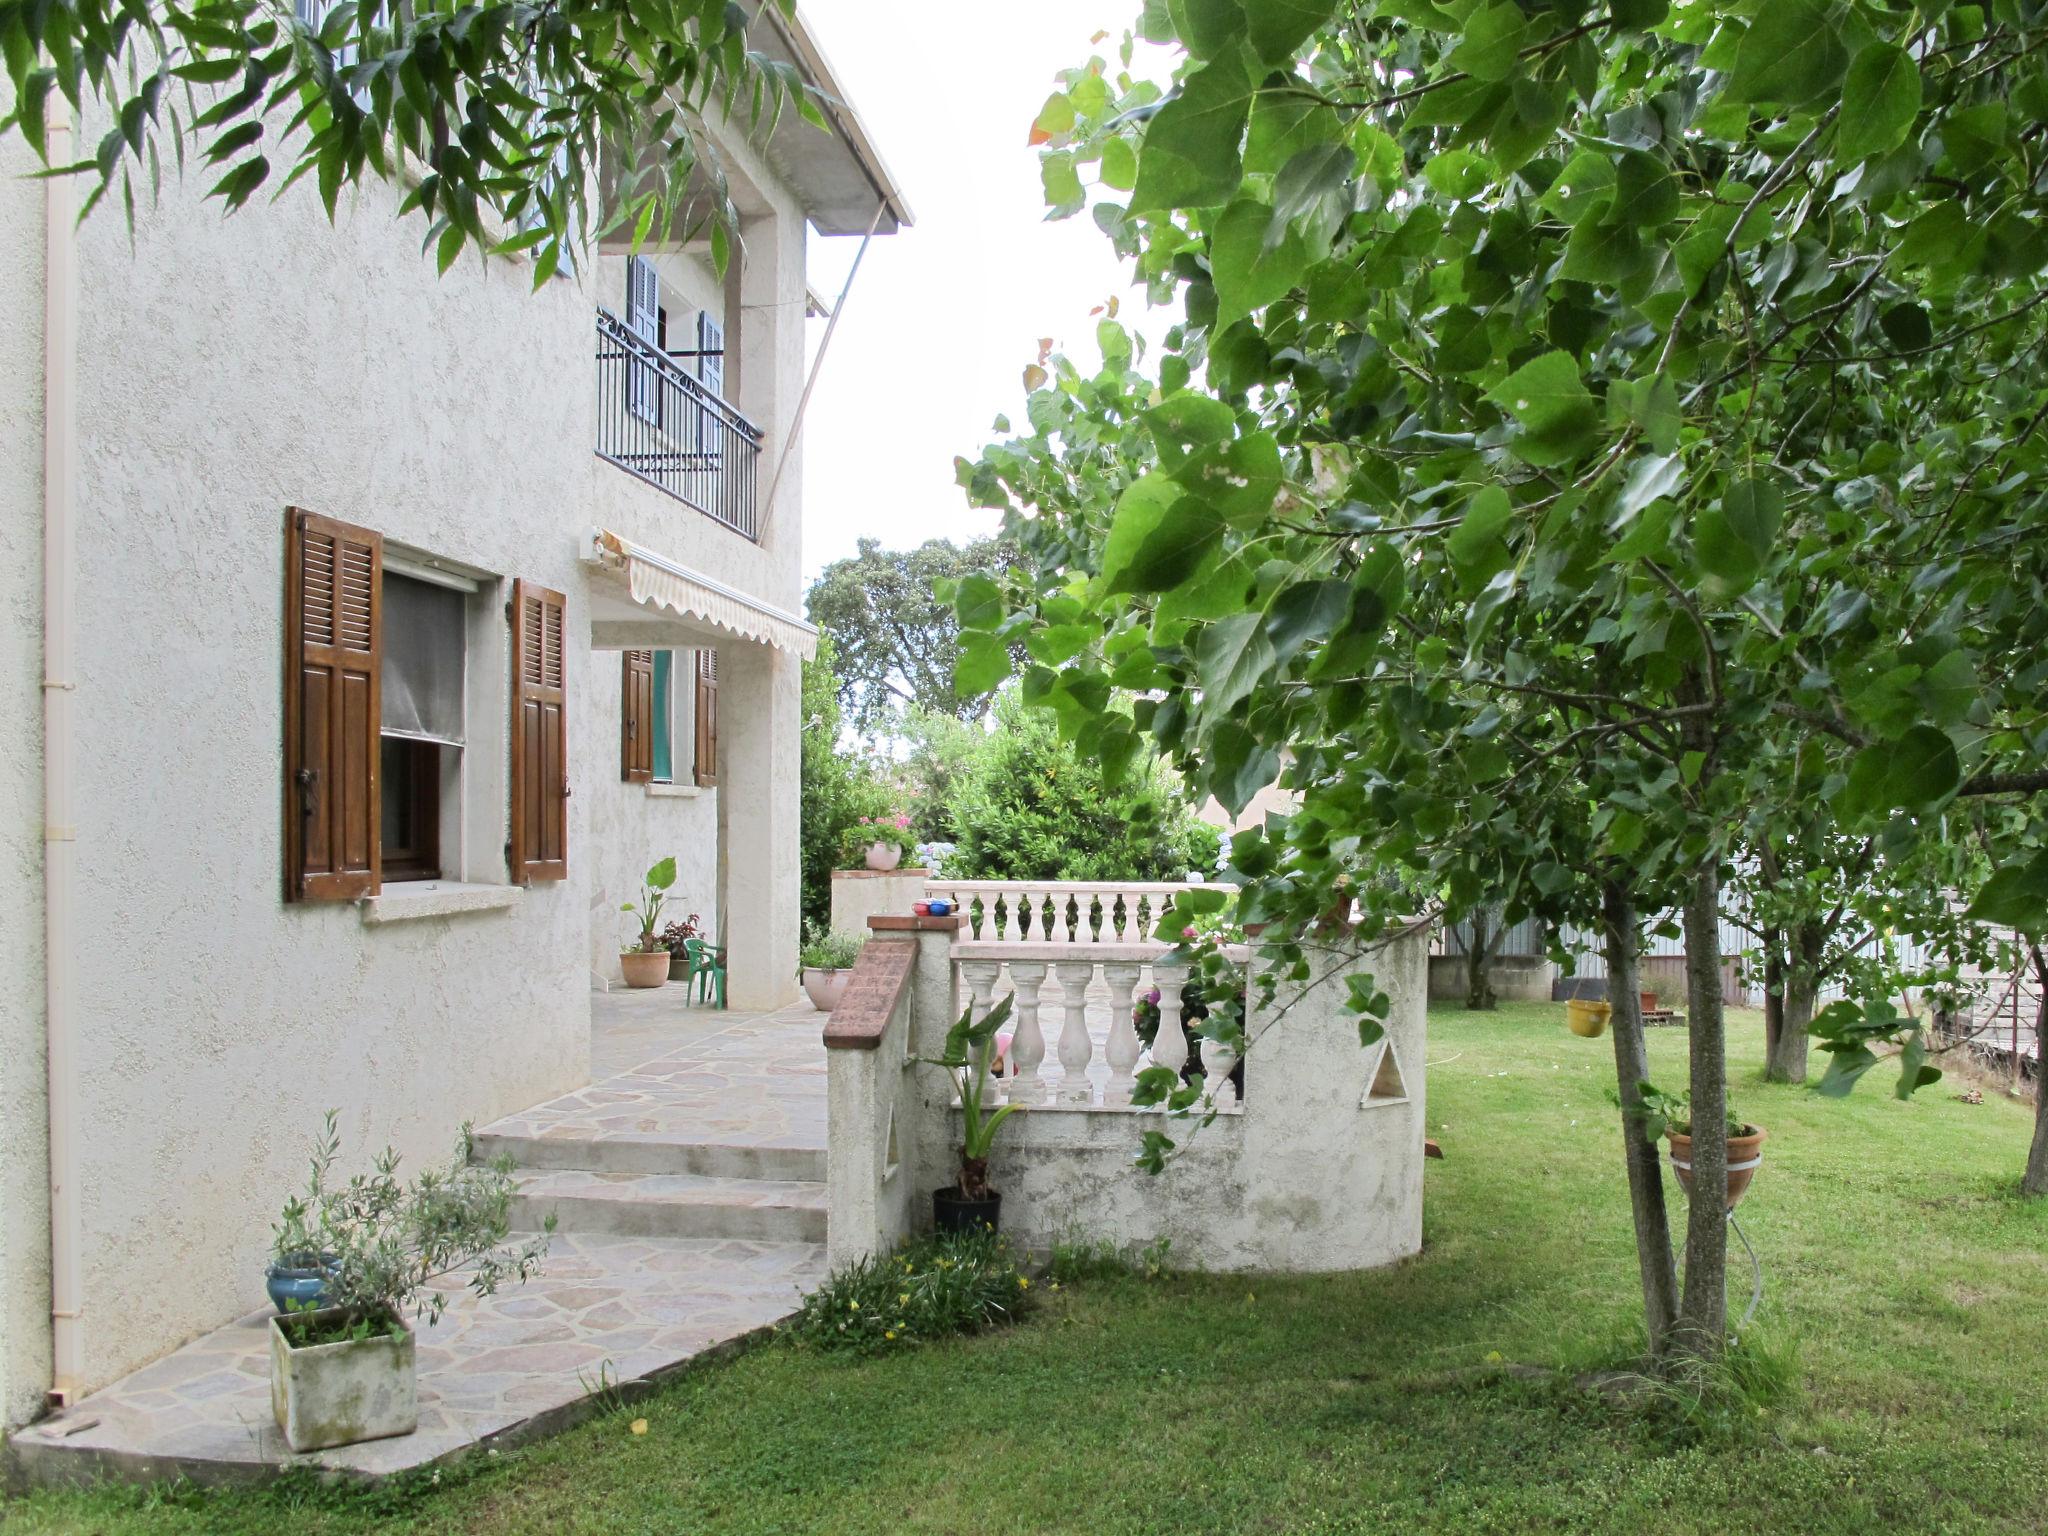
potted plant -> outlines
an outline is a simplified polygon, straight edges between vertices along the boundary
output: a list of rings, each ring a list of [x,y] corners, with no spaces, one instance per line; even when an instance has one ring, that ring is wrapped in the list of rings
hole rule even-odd
[[[669,923],[663,928],[660,940],[661,946],[669,951],[671,958],[669,980],[690,980],[690,942],[701,937],[701,919],[699,914],[691,913],[682,921]]]
[[[315,1149],[310,1187],[288,1203],[278,1230],[332,1260],[320,1305],[292,1305],[269,1321],[272,1413],[295,1453],[410,1433],[418,1424],[415,1340],[406,1315],[437,1323],[450,1294],[435,1282],[468,1265],[468,1286],[480,1296],[492,1295],[509,1277],[523,1281],[538,1270],[554,1225],[519,1248],[503,1247],[509,1228],[511,1158],[483,1167],[472,1165],[470,1127],[463,1126],[450,1167],[406,1183],[398,1176],[399,1155],[387,1147],[370,1174],[357,1174],[341,1187],[332,1187],[328,1174],[340,1146],[332,1110]]]
[[[870,870],[885,872],[896,869],[916,845],[910,830],[911,819],[906,815],[899,813],[872,817],[863,816],[843,833],[840,851],[842,866],[850,868],[863,864]]]
[[[990,1079],[989,1065],[996,1033],[1009,1017],[1013,998],[1005,996],[978,1022],[973,1021],[971,1003],[947,1034],[942,1057],[921,1059],[927,1064],[942,1067],[952,1076],[959,1096],[964,1126],[957,1183],[933,1191],[934,1226],[941,1232],[999,1228],[1001,1194],[988,1185],[988,1158],[997,1129],[1019,1105],[1005,1104],[991,1113],[984,1112],[984,1091]]]
[[[328,1305],[339,1258],[334,1252],[322,1248],[316,1194],[324,1188],[328,1171],[340,1148],[335,1115],[330,1111],[324,1132],[313,1144],[309,1185],[315,1196],[295,1195],[286,1202],[279,1221],[273,1224],[272,1259],[265,1272],[266,1291],[277,1313],[312,1311]]]
[[[669,978],[672,954],[664,944],[657,927],[666,892],[674,883],[677,871],[675,858],[668,856],[647,870],[639,901],[622,904],[621,911],[634,915],[639,925],[636,944],[621,953],[621,968],[627,985],[632,988],[650,988],[662,986]]]
[[[1645,1081],[1640,1085],[1645,1129],[1651,1141],[1663,1136],[1669,1143],[1669,1159],[1689,1198],[1692,1192],[1692,1119],[1688,1095],[1668,1095]],[[1764,1131],[1730,1114],[1725,1119],[1727,1141],[1726,1208],[1732,1211],[1740,1202],[1760,1166]]]
[[[1597,1038],[1604,1033],[1611,1015],[1611,1005],[1604,1000],[1573,998],[1566,1003],[1568,1027],[1573,1034],[1586,1038]]]
[[[827,929],[813,921],[805,925],[805,939],[800,951],[800,974],[803,987],[815,1009],[828,1014],[835,1009],[844,993],[862,948],[862,941],[853,935]]]

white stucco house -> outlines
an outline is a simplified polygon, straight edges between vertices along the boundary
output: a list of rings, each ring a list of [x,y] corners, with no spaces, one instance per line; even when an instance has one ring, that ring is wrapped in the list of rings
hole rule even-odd
[[[699,248],[599,249],[537,291],[517,257],[435,273],[390,187],[363,190],[331,225],[310,190],[224,218],[195,175],[126,227],[118,209],[73,225],[70,185],[25,179],[33,161],[15,136],[0,138],[0,865],[0,1418],[9,1426],[100,1386],[245,1310],[278,1204],[328,1106],[354,1148],[396,1145],[413,1167],[441,1156],[457,1123],[489,1121],[586,1080],[592,987],[610,986],[639,874],[667,853],[681,863],[671,905],[727,944],[731,1005],[767,1009],[793,999],[798,917],[799,665],[815,638],[800,616],[801,447],[793,432],[806,375],[807,235],[891,234],[910,212],[804,25],[764,6],[758,36],[826,93],[830,133],[787,114],[766,142],[716,134],[743,217],[743,242],[722,281]]]

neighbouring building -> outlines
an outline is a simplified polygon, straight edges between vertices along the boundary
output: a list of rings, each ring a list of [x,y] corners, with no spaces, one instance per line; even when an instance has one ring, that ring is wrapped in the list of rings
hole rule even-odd
[[[0,1410],[10,1426],[119,1376],[251,1307],[273,1218],[330,1106],[354,1154],[394,1144],[413,1168],[445,1156],[462,1121],[486,1122],[586,1081],[591,989],[611,984],[640,874],[664,854],[680,862],[670,907],[727,944],[731,1004],[771,1008],[797,995],[799,668],[815,637],[800,615],[801,451],[793,436],[806,370],[806,236],[894,233],[909,209],[803,24],[763,6],[756,39],[823,90],[831,132],[786,113],[764,143],[716,132],[744,238],[721,281],[704,247],[600,248],[538,290],[517,257],[436,272],[392,187],[365,188],[330,225],[310,187],[224,218],[196,172],[127,224],[112,206],[74,226],[66,184],[24,179],[34,163],[16,135],[0,138],[0,704],[0,861]]]

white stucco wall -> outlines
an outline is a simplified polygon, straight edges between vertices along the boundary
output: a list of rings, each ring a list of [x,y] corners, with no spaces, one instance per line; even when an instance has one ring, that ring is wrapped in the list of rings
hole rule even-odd
[[[258,1303],[269,1228],[326,1108],[338,1108],[351,1167],[391,1142],[414,1168],[445,1156],[462,1120],[487,1121],[586,1080],[591,973],[615,954],[640,873],[663,852],[678,854],[680,911],[716,911],[721,797],[659,796],[620,781],[618,655],[591,651],[589,607],[603,578],[577,558],[585,531],[600,524],[782,608],[798,606],[800,475],[792,463],[777,513],[756,545],[594,458],[593,290],[607,257],[535,294],[519,262],[466,263],[439,280],[387,188],[367,190],[330,227],[309,190],[223,218],[194,179],[139,216],[132,240],[117,210],[100,212],[81,229],[78,740],[79,1016],[85,1387],[101,1384]],[[299,505],[499,578],[528,577],[567,594],[571,784],[568,881],[529,888],[510,908],[370,927],[356,906],[281,901],[282,509]],[[39,697],[40,220],[12,138],[0,142],[0,608],[7,620],[0,704],[21,727],[0,734],[1,942],[13,956],[0,987],[0,1384],[12,1423],[47,1385],[45,1102],[42,1098]],[[728,326],[740,407],[769,431],[763,494],[802,380],[803,220],[785,193],[739,153],[749,257],[731,285],[760,315]],[[472,602],[468,784],[460,874],[470,881],[505,881],[505,581],[492,579]],[[791,732],[756,757],[777,767],[737,792],[794,828],[796,739],[777,687],[757,729]],[[794,830],[788,860],[749,877],[758,900],[787,904],[788,918],[759,926],[794,973]],[[752,713],[743,655],[721,688],[725,727],[744,739]]]
[[[48,1201],[43,994],[41,653],[44,186],[20,176],[27,156],[11,136],[0,141],[0,721],[0,909],[0,1110],[0,1425],[17,1423],[35,1411],[49,1382]],[[0,81],[0,117],[11,109],[11,92]]]

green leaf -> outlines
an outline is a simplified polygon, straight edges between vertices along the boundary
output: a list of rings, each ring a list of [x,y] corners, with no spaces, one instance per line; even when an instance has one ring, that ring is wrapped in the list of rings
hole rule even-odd
[[[1204,692],[1204,710],[1221,715],[1245,698],[1262,682],[1275,663],[1275,650],[1264,630],[1264,615],[1255,611],[1231,615],[1207,626],[1196,646],[1196,661]]]
[[[1500,0],[1495,4],[1475,11],[1467,20],[1461,41],[1452,49],[1445,62],[1449,69],[1461,70],[1481,81],[1503,81],[1514,71],[1519,51],[1527,41],[1529,25],[1521,7],[1510,0]]]
[[[1906,140],[1922,104],[1922,80],[1918,66],[1904,48],[1876,41],[1862,49],[1848,67],[1838,125],[1838,151],[1844,160],[1853,161],[1888,152]]]
[[[1617,184],[1617,171],[1608,156],[1589,150],[1582,150],[1573,156],[1539,200],[1544,209],[1562,222],[1575,227],[1612,196]]]
[[[1249,21],[1248,35],[1252,48],[1262,62],[1271,65],[1281,65],[1291,60],[1305,42],[1328,21],[1337,8],[1336,0],[1246,0],[1245,9]]]
[[[2008,864],[1995,871],[1976,894],[1963,915],[1969,920],[2017,929],[2020,933],[2035,937],[2048,933],[2048,850],[2025,862]]]
[[[1643,150],[1631,149],[1623,155],[1618,171],[1615,197],[1610,219],[1640,227],[1663,225],[1679,212],[1678,183],[1661,159]]]
[[[1001,589],[989,575],[973,573],[960,580],[953,596],[954,613],[962,630],[990,630],[995,628],[1005,616],[1006,607]]]
[[[1847,64],[1846,53],[1828,7],[1819,0],[1768,0],[1740,42],[1726,88],[1731,100],[1799,106],[1820,96],[1841,81]]]
[[[1105,594],[1165,591],[1181,584],[1195,572],[1220,544],[1226,525],[1218,512],[1155,471],[1134,482],[1120,497],[1104,549],[1101,589]]]
[[[1456,200],[1472,199],[1487,191],[1495,182],[1496,168],[1486,157],[1462,148],[1451,148],[1434,155],[1423,168],[1425,178],[1431,187],[1444,197]]]
[[[1846,1049],[1832,1052],[1824,1075],[1815,1086],[1815,1091],[1824,1096],[1835,1098],[1846,1097],[1863,1074],[1876,1065],[1879,1059],[1867,1046],[1856,1044]]]
[[[1468,571],[1486,561],[1504,555],[1498,537],[1511,519],[1512,507],[1507,491],[1498,486],[1487,486],[1468,501],[1458,526],[1452,530],[1446,541],[1446,551],[1455,564]]]
[[[1591,442],[1599,426],[1596,405],[1582,382],[1577,365],[1567,352],[1553,351],[1534,358],[1488,392],[1488,398],[1515,418],[1522,430],[1509,446],[1527,462],[1544,467],[1564,464],[1579,456]]]
[[[1240,149],[1253,92],[1243,55],[1231,49],[1186,77],[1177,94],[1150,120],[1140,148],[1138,175],[1128,210],[1133,214],[1187,207],[1222,205],[1238,188],[1243,176]]]
[[[1265,629],[1278,661],[1285,663],[1308,644],[1326,639],[1348,614],[1352,596],[1350,583],[1335,578],[1296,583],[1277,594],[1268,611]]]
[[[1945,732],[1928,725],[1915,726],[1888,749],[1888,764],[1885,780],[1891,807],[1921,811],[1932,809],[1949,800],[1961,781],[1960,764],[1952,741]]]
[[[1100,173],[1103,184],[1115,190],[1130,191],[1135,185],[1137,170],[1137,154],[1129,140],[1120,137],[1111,139],[1103,146],[1100,163]]]
[[[1782,513],[1782,493],[1770,480],[1755,479],[1733,482],[1726,488],[1720,504],[1703,509],[1695,519],[1693,531],[1694,550],[1700,571],[1708,578],[1711,594],[1722,599],[1731,599],[1746,591],[1760,576],[1773,549]]]
[[[1217,314],[1211,329],[1219,330],[1285,296],[1301,279],[1308,265],[1302,239],[1290,232],[1275,249],[1267,250],[1264,238],[1275,211],[1256,199],[1241,197],[1232,202],[1222,215],[1211,238],[1210,263],[1217,296]]]
[[[962,699],[978,697],[993,690],[1010,676],[1011,659],[1008,647],[992,635],[984,633],[971,633],[962,637],[954,657],[953,670],[955,691]]]
[[[1240,814],[1258,793],[1277,778],[1280,770],[1279,752],[1259,740],[1250,730],[1234,721],[1226,720],[1219,724],[1209,738],[1205,755],[1209,793],[1234,817]]]

